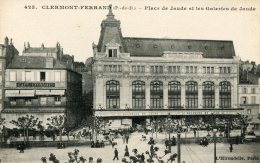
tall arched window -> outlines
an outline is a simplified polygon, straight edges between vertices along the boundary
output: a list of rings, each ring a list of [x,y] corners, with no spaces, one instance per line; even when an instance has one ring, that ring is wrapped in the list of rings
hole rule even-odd
[[[220,90],[219,88],[219,94],[220,108],[227,108],[231,107],[231,83],[226,81],[222,81],[224,82],[220,82],[219,86]]]
[[[171,108],[180,108],[181,106],[181,83],[177,81],[170,81],[168,84],[168,107]]]
[[[120,105],[120,86],[119,82],[114,80],[111,80],[106,82],[106,108],[109,109],[119,109]]]
[[[160,81],[153,81],[152,83],[151,81],[150,90],[150,107],[153,108],[163,108],[163,83]]]
[[[198,86],[197,82],[193,81],[188,81],[185,86],[186,88],[186,108],[197,108],[198,106]]]
[[[210,81],[206,81],[205,83],[204,81],[202,85],[203,89],[203,108],[214,108],[215,106],[215,90],[214,83]]]
[[[133,82],[132,83],[132,107],[135,108],[139,109],[144,108],[145,108],[145,82],[141,81],[135,81]]]

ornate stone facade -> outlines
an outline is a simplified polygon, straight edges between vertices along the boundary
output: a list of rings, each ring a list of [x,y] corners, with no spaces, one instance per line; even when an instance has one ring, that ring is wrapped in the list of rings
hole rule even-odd
[[[94,60],[93,68],[94,98],[93,107],[96,116],[107,117],[117,119],[117,126],[120,126],[120,120],[129,117],[151,116],[166,115],[192,115],[196,114],[200,115],[215,114],[234,114],[241,113],[242,109],[238,108],[238,72],[239,58],[235,56],[234,49],[232,41],[196,40],[189,40],[146,38],[124,38],[121,32],[120,21],[116,20],[110,9],[107,19],[103,20],[101,27],[101,33],[98,45],[93,44]],[[140,114],[137,114],[137,109]]]

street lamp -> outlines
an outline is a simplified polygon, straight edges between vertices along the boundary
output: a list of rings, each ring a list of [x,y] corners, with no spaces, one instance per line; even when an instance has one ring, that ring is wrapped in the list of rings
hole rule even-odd
[[[177,135],[177,155],[178,157],[177,162],[180,163],[181,163],[181,150],[180,146],[181,140],[180,138],[181,134],[180,129],[178,126]]]
[[[216,140],[217,138],[216,137],[217,129],[213,129],[213,134],[214,148],[214,163],[216,163]]]

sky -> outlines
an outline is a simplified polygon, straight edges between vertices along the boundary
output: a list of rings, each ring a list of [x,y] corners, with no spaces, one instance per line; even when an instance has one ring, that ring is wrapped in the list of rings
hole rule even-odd
[[[0,43],[4,43],[5,35],[12,39],[14,44],[21,54],[24,46],[24,42],[30,42],[31,47],[40,47],[43,42],[46,47],[54,47],[58,41],[63,48],[65,54],[74,55],[76,61],[81,61],[85,63],[86,59],[93,56],[92,47],[92,43],[98,43],[101,27],[100,27],[102,20],[106,18],[108,10],[102,9],[93,10],[89,9],[42,9],[51,6],[107,6],[112,3],[115,18],[121,21],[121,26],[123,37],[169,38],[178,39],[226,40],[232,40],[234,44],[236,55],[245,60],[256,61],[259,65],[260,61],[260,1],[254,0],[212,0],[208,1],[202,0],[163,0],[159,1],[151,0],[127,0],[123,1],[99,0],[97,1],[89,0],[10,0],[0,0]],[[239,11],[240,7],[247,8],[253,7],[256,11]],[[227,8],[230,10],[206,10],[208,8]],[[186,10],[169,10],[178,7],[186,8]],[[27,9],[34,5],[36,9]],[[232,7],[239,9],[231,11]],[[168,9],[162,11],[163,7]],[[204,10],[197,10],[202,7]],[[135,8],[130,11],[130,7]]]

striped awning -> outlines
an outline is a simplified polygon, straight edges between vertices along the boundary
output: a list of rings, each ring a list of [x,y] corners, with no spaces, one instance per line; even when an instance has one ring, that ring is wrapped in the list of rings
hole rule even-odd
[[[5,92],[5,96],[8,97],[33,97],[35,94],[35,90],[6,90]]]
[[[36,95],[64,95],[65,94],[65,90],[36,90]]]

